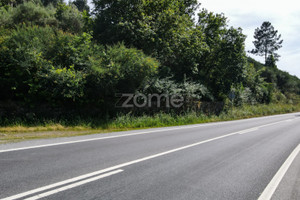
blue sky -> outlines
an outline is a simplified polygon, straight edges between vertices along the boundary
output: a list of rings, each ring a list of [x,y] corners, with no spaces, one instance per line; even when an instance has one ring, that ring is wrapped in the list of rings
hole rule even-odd
[[[227,18],[228,18],[230,26],[239,27],[243,28],[243,33],[247,35],[246,46],[246,50],[250,50],[254,48],[253,42],[254,38],[253,37],[255,29],[260,26],[265,21],[270,21],[274,27],[282,35],[283,43],[283,47],[277,52],[282,56],[277,64],[280,69],[288,72],[293,75],[300,77],[300,6],[296,1],[292,0],[279,1],[265,0],[254,0],[250,1],[232,0],[201,0],[201,7],[217,13],[224,13]],[[263,58],[250,55],[252,57],[264,63],[264,59]]]

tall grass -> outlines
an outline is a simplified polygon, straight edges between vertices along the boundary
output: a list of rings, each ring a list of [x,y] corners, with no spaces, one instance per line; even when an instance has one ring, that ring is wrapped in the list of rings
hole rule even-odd
[[[300,112],[300,104],[296,105],[288,104],[271,104],[267,105],[245,105],[241,107],[235,107],[227,109],[227,111],[223,111],[220,115],[206,115],[202,113],[190,112],[180,115],[163,113],[159,113],[152,116],[147,115],[139,116],[133,116],[130,114],[124,115],[120,115],[111,120],[95,119],[81,119],[78,117],[73,120],[75,121],[67,121],[61,120],[57,122],[49,120],[41,120],[33,124],[18,120],[10,122],[10,124],[4,126],[0,126],[0,133],[13,133],[32,132],[55,131],[91,131],[96,130],[100,132],[104,132],[135,129],[159,127],[193,124],[211,122],[223,121],[240,119],[270,115],[296,112]]]

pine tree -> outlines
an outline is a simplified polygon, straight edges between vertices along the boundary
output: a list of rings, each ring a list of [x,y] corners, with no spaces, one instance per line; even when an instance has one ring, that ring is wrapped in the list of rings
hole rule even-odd
[[[282,47],[283,40],[281,40],[281,35],[279,34],[278,36],[278,30],[275,30],[271,23],[269,22],[262,22],[264,23],[260,26],[262,27],[256,29],[254,35],[255,40],[253,43],[255,47],[250,53],[261,56],[265,56],[265,63],[267,63],[267,60],[270,55],[273,55],[276,61],[280,56],[274,51],[276,51]]]

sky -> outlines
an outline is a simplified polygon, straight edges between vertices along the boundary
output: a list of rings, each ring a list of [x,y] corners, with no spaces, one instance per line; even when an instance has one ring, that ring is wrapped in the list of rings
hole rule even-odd
[[[281,56],[277,64],[278,68],[300,78],[300,7],[295,0],[276,1],[272,0],[253,0],[249,1],[233,0],[200,0],[201,8],[205,8],[209,11],[217,13],[224,13],[229,21],[229,25],[236,28],[241,27],[245,35],[247,35],[246,44],[246,51],[254,49],[253,41],[254,41],[253,35],[256,28],[260,27],[263,22],[267,21],[271,22],[275,29],[282,35],[283,42],[283,46],[278,52]],[[247,53],[250,56],[263,63],[265,58],[254,56],[251,54]]]

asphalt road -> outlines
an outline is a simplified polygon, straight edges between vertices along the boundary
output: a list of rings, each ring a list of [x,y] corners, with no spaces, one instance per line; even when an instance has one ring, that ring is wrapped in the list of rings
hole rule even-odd
[[[300,199],[300,117],[300,113],[226,122],[133,131],[68,138],[29,141],[15,144],[0,145],[0,199],[10,200],[15,199],[26,199],[97,200],[192,200],[203,199],[238,200],[271,199]]]

